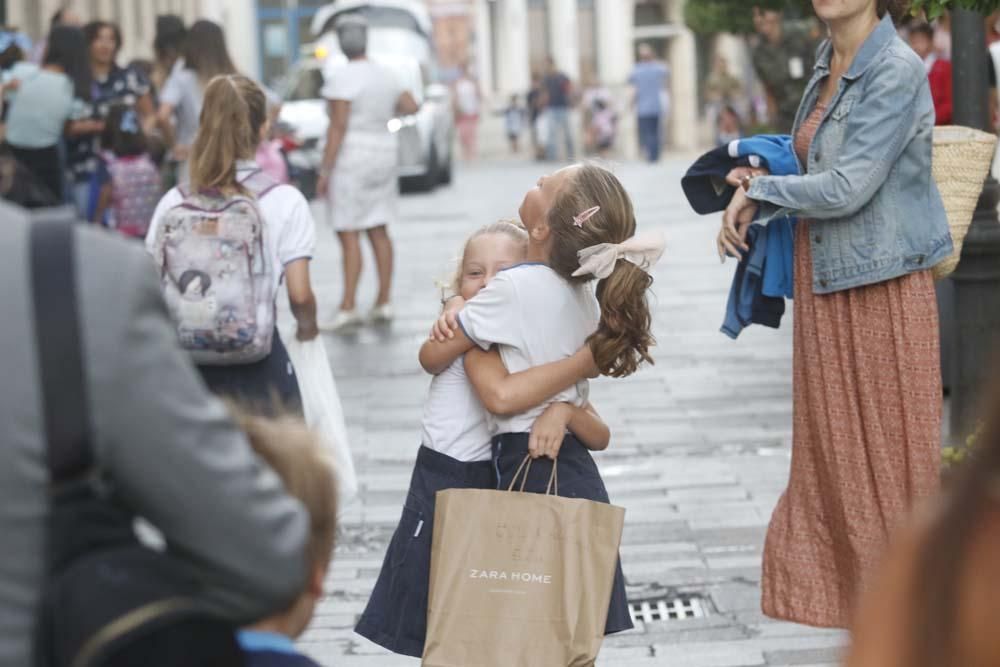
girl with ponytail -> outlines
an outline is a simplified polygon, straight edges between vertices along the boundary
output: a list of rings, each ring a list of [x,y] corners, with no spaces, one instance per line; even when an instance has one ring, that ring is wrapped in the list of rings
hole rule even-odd
[[[268,133],[267,99],[261,87],[244,75],[230,74],[215,77],[206,84],[198,131],[193,141],[190,163],[190,182],[171,189],[158,203],[146,237],[147,249],[156,257],[163,251],[166,233],[160,233],[165,218],[178,208],[190,205],[189,198],[199,193],[217,193],[226,199],[240,195],[252,199],[263,224],[262,237],[268,283],[276,298],[282,283],[286,284],[292,312],[297,322],[296,338],[301,341],[313,340],[318,335],[315,298],[311,288],[309,266],[315,243],[315,224],[307,201],[296,188],[272,181],[253,160],[258,146]],[[276,330],[273,335],[270,354],[260,361],[227,365],[199,365],[202,377],[213,392],[243,401],[265,413],[272,410],[276,401],[294,409],[301,406],[298,384],[284,345]],[[199,279],[192,296],[198,298],[190,307],[205,307],[206,328],[226,327],[227,312],[211,307],[213,280],[206,275]],[[206,261],[205,271],[220,278],[233,272],[231,258],[212,254]],[[210,235],[220,231],[206,222],[204,233]]]
[[[568,429],[572,406],[586,405],[590,386],[582,375],[574,385],[526,411],[509,393],[506,375],[571,357],[582,349],[593,356],[592,373],[624,378],[634,373],[644,361],[651,363],[650,347],[654,344],[646,293],[652,282],[649,270],[662,254],[664,241],[661,234],[637,235],[633,207],[626,190],[612,173],[595,165],[574,165],[539,179],[536,187],[527,193],[518,213],[529,237],[526,262],[502,271],[467,304],[457,295],[448,301],[445,313],[419,355],[426,371],[437,374],[463,353],[468,376],[486,408],[494,415],[495,431],[491,447],[498,488],[506,488],[526,454],[539,459],[529,469],[526,490],[544,493],[556,458],[559,463],[559,495],[609,503],[607,491],[589,450]],[[622,574],[618,568],[606,628],[608,634],[632,628]],[[557,419],[555,432],[566,434],[561,439],[531,438],[535,430],[551,431]],[[548,410],[552,406],[565,406],[565,410]]]

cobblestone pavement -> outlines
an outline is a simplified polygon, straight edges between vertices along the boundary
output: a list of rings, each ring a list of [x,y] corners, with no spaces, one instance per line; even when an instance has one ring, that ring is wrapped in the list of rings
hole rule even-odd
[[[717,219],[696,217],[684,201],[678,181],[687,161],[674,158],[655,166],[628,164],[615,167],[634,199],[640,229],[661,228],[668,234],[668,254],[656,271],[655,304],[656,364],[625,380],[599,380],[593,386],[592,399],[614,432],[610,449],[597,457],[613,501],[628,510],[621,554],[631,599],[656,599],[686,594],[703,596],[704,617],[639,623],[634,631],[608,639],[597,665],[697,667],[833,666],[846,640],[844,634],[767,620],[759,611],[760,558],[766,523],[788,476],[791,429],[791,318],[780,331],[750,329],[735,343],[719,332],[733,266],[720,267],[713,248]],[[325,599],[301,646],[323,664],[350,667],[416,666],[419,662],[390,654],[351,632],[373,585],[402,504],[418,442],[421,405],[428,381],[417,364],[417,350],[439,305],[436,282],[447,276],[464,237],[475,227],[515,212],[523,194],[545,170],[537,164],[508,162],[467,167],[457,172],[454,185],[427,195],[408,195],[401,199],[401,220],[391,228],[397,251],[395,298],[398,319],[388,328],[366,328],[353,335],[326,338],[344,405],[361,485],[360,497],[346,512]],[[313,267],[322,316],[330,316],[339,296],[339,254],[331,233],[320,223],[320,247]],[[375,294],[367,255],[361,303]]]

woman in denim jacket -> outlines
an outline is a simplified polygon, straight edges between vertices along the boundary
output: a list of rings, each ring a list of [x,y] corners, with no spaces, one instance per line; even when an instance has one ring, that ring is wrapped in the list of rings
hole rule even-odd
[[[729,180],[740,185],[725,216],[718,242],[720,253],[746,251],[745,232],[753,214],[800,216],[795,247],[794,426],[790,483],[773,514],[764,551],[763,610],[770,616],[818,626],[846,627],[859,586],[882,554],[888,534],[917,499],[933,493],[938,486],[941,430],[941,389],[937,310],[930,268],[951,253],[952,245],[943,205],[931,174],[934,109],[923,63],[897,35],[891,16],[904,10],[901,0],[813,0],[814,11],[829,27],[831,38],[820,47],[814,75],[806,90],[793,131],[801,175],[780,177],[737,170]]]

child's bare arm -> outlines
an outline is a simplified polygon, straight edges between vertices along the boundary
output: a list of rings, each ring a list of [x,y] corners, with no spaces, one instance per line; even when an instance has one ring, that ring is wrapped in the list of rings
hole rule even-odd
[[[543,403],[560,392],[572,387],[577,381],[598,374],[589,347],[585,346],[571,357],[513,374],[509,373],[496,350],[485,352],[479,349],[470,350],[466,356],[465,365],[467,373],[483,404],[491,413],[501,415],[518,414]]]

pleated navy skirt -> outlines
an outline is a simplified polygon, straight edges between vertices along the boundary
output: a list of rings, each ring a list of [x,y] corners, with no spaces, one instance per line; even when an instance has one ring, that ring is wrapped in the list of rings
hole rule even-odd
[[[255,414],[270,416],[286,412],[301,413],[302,403],[297,378],[286,349],[276,329],[274,335],[271,352],[266,358],[254,363],[227,365],[198,365],[198,370],[210,391],[219,396],[233,400]]]
[[[419,450],[401,518],[389,545],[379,576],[366,608],[355,630],[358,634],[393,652],[419,658],[423,653],[426,632],[433,522],[436,492],[449,489],[494,489],[493,466],[490,461],[463,462],[423,446]]]

